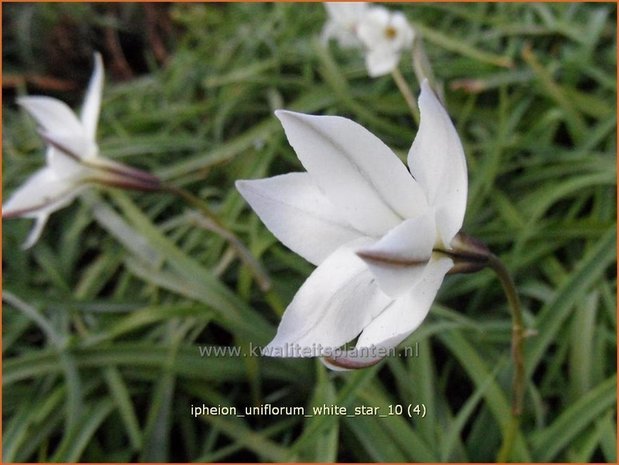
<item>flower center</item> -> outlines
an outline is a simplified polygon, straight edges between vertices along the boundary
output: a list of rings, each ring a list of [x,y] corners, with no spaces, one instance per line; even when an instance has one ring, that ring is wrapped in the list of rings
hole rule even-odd
[[[395,39],[397,35],[397,29],[392,26],[387,26],[389,27],[386,27],[384,32],[386,37],[391,40]]]

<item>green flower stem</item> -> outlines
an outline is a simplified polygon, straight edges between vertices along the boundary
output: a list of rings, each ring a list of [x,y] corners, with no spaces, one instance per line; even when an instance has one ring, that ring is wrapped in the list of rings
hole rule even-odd
[[[507,269],[497,256],[491,254],[489,258],[488,264],[497,274],[506,294],[512,315],[512,353],[514,360],[516,369],[514,374],[512,411],[514,415],[520,416],[522,412],[523,399],[524,395],[524,361],[522,353],[522,345],[524,337],[524,329],[521,308],[519,298],[513,281]]]
[[[246,264],[253,274],[261,290],[265,292],[269,290],[271,286],[270,279],[259,263],[233,232],[221,222],[217,216],[213,213],[205,202],[190,192],[182,188],[175,186],[163,184],[160,190],[171,193],[181,198],[190,205],[199,211],[200,215],[193,218],[197,224],[206,229],[208,229],[218,234],[226,240],[236,251],[240,259]]]
[[[518,433],[523,406],[525,379],[525,375],[523,351],[524,328],[523,324],[521,307],[518,295],[513,281],[507,269],[497,256],[490,254],[488,258],[488,266],[494,270],[498,277],[506,294],[512,317],[512,355],[514,362],[514,373],[512,383],[512,412],[510,421],[506,428],[503,437],[503,442],[497,458],[497,462],[505,462],[509,459],[517,433]]]
[[[396,67],[391,73],[394,80],[398,88],[402,94],[407,104],[416,123],[419,124],[420,120],[420,117],[416,99],[410,88],[406,82],[400,70]]]
[[[477,239],[460,232],[455,237],[452,242],[452,250],[447,251],[438,249],[433,250],[450,257],[454,262],[451,273],[469,273],[478,271],[489,266],[497,275],[505,292],[512,317],[512,355],[514,363],[514,371],[512,383],[511,418],[504,428],[503,435],[503,441],[497,457],[497,462],[506,462],[509,458],[519,430],[521,413],[522,415],[525,384],[525,376],[523,350],[523,340],[525,336],[521,306],[514,282],[508,270],[498,257],[489,251],[486,245]]]

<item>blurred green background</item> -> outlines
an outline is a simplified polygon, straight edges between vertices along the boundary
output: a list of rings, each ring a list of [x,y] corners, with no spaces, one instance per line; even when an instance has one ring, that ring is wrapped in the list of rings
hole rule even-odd
[[[360,54],[318,41],[326,16],[322,4],[3,4],[3,194],[5,198],[45,161],[33,120],[15,106],[15,97],[27,93],[55,96],[78,108],[92,70],[92,51],[103,53],[107,77],[98,137],[103,155],[153,172],[201,197],[248,246],[273,279],[273,289],[264,294],[224,239],[196,225],[182,202],[168,195],[97,190],[53,215],[35,248],[20,250],[31,220],[3,220],[3,461],[412,461],[495,461],[510,409],[510,315],[499,283],[490,271],[447,277],[426,322],[402,345],[418,347],[419,357],[393,357],[372,368],[343,374],[330,373],[316,360],[200,356],[199,347],[263,345],[273,337],[284,308],[313,268],[274,239],[233,188],[235,178],[258,178],[302,169],[272,112],[275,108],[346,116],[364,125],[404,157],[417,129],[391,77],[368,78]],[[447,106],[466,149],[470,187],[464,231],[485,241],[512,271],[524,306],[526,325],[537,333],[526,340],[527,391],[525,413],[511,459],[526,462],[616,462],[616,7],[615,3],[453,4],[389,4],[405,14],[422,37],[436,76],[444,86]],[[426,417],[248,416],[191,416],[191,405],[251,406],[269,403],[278,406],[340,405],[381,407],[424,404]],[[408,57],[400,66],[415,93],[419,92]]]

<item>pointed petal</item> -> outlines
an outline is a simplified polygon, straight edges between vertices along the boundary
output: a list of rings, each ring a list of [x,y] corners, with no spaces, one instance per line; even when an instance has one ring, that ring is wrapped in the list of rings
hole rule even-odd
[[[81,113],[81,121],[85,130],[86,134],[91,140],[95,140],[100,108],[104,77],[102,58],[99,53],[94,53],[95,67],[86,94]]]
[[[303,165],[326,196],[337,208],[341,215],[356,229],[373,236],[381,236],[388,230],[400,223],[403,218],[412,217],[423,210],[426,203],[423,192],[394,153],[379,139],[361,126],[346,118],[331,116],[314,116],[278,110],[275,114],[281,121],[289,141]]]
[[[23,107],[37,122],[43,129],[47,133],[56,135],[79,134],[84,134],[83,126],[71,109],[63,102],[54,98],[42,96],[19,97],[16,102]]]
[[[370,270],[377,280],[383,292],[392,297],[398,297],[410,290],[421,277],[432,254],[432,250],[436,236],[436,227],[433,212],[429,211],[427,213],[405,221],[390,231],[376,243],[357,251],[358,255],[366,262]]]
[[[296,253],[315,265],[319,265],[333,252],[342,245],[363,236],[342,219],[334,207],[321,192],[308,173],[291,173],[266,179],[236,181],[236,187],[272,233],[285,245]]]
[[[412,290],[395,301],[367,326],[359,338],[356,347],[360,349],[366,347],[371,348],[372,346],[388,348],[395,347],[416,329],[426,317],[445,275],[454,263],[451,259],[443,256],[439,258],[434,257],[427,266],[423,275]]]
[[[76,183],[69,179],[62,179],[58,178],[53,170],[47,167],[40,170],[33,175],[21,186],[14,192],[6,203],[2,206],[2,213],[3,217],[16,217],[20,216],[29,217],[37,217],[43,212],[50,213],[70,203],[77,194],[79,189]]]
[[[367,243],[367,239],[360,239],[341,247],[325,260],[310,276],[299,290],[285,312],[275,337],[262,353],[267,356],[309,356],[328,355],[343,344],[355,338],[392,300],[380,291],[364,262],[355,255],[354,250]]]
[[[467,190],[467,171],[465,155],[458,135],[447,113],[429,86],[428,81],[423,80],[419,100],[421,119],[419,131],[413,143],[408,156],[408,163],[412,174],[423,188],[430,205],[443,209],[438,225],[440,234],[446,247],[462,226],[466,206]]]
[[[19,188],[13,194],[2,207],[2,218],[21,217],[35,218],[35,222],[33,227],[22,247],[26,249],[32,247],[38,240],[43,230],[48,218],[53,212],[70,204],[85,186],[76,184],[66,179],[59,179],[53,170],[47,167],[40,170],[33,175]]]
[[[45,211],[36,216],[34,224],[27,238],[21,246],[22,250],[26,250],[34,246],[40,237],[47,222],[49,215]]]

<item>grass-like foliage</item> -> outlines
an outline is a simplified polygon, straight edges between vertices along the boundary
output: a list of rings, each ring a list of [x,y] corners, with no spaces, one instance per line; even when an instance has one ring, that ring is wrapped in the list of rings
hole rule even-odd
[[[45,160],[34,122],[14,105],[14,96],[27,93],[52,95],[78,105],[92,68],[92,49],[102,51],[108,73],[98,137],[106,156],[150,171],[200,197],[245,243],[273,280],[266,294],[226,240],[204,226],[181,199],[162,193],[140,193],[97,189],[52,216],[38,244],[27,252],[20,249],[32,222],[16,218],[3,223],[3,461],[412,461],[495,461],[509,419],[512,370],[510,313],[499,283],[491,271],[447,277],[425,323],[402,346],[417,349],[411,356],[392,357],[372,368],[341,374],[327,371],[318,360],[259,358],[249,352],[272,338],[283,311],[313,267],[275,240],[234,188],[233,181],[303,170],[272,111],[279,108],[346,116],[363,124],[404,157],[418,129],[392,77],[368,78],[360,53],[323,45],[318,38],[326,16],[321,4],[253,4],[100,5],[4,4],[4,70],[6,83],[3,113],[3,193],[5,199]],[[525,409],[510,459],[525,462],[616,462],[616,4],[440,4],[422,3],[389,5],[403,11],[424,40],[427,54],[467,153],[470,186],[464,231],[485,241],[513,273],[531,335],[525,341],[526,386]],[[265,405],[310,407],[323,405],[379,407],[384,416],[218,415],[191,416],[191,406],[237,407]],[[238,347],[245,356],[201,354],[200,348]],[[400,68],[415,94],[419,91],[408,56]],[[135,74],[130,80],[117,65],[120,46]],[[426,414],[407,416],[407,407],[424,404]],[[81,61],[56,51],[73,49]]]

